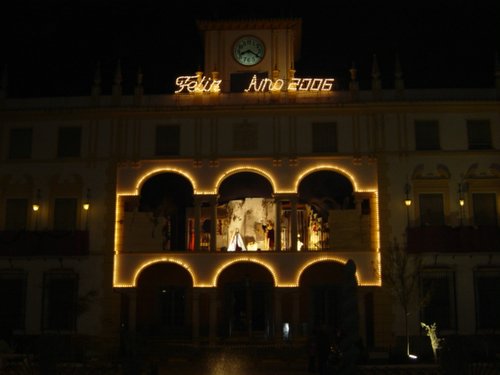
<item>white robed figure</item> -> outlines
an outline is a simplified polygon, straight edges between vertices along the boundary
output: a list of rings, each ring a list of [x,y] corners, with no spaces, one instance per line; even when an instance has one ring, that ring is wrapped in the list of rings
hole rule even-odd
[[[235,233],[230,243],[229,244],[227,251],[246,251],[246,248],[242,237],[238,229],[236,229]]]

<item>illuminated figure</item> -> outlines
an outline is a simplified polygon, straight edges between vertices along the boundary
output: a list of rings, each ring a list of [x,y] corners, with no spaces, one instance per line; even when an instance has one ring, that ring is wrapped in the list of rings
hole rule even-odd
[[[242,237],[238,229],[237,229],[230,243],[229,244],[227,251],[246,251],[246,248]]]

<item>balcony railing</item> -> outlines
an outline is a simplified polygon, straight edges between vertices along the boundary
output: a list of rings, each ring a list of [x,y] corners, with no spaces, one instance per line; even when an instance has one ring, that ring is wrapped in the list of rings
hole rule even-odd
[[[74,230],[76,231],[0,231],[0,256],[80,256],[89,254],[89,235],[88,231]]]
[[[476,227],[470,226],[451,227],[447,226],[426,226],[424,227],[412,227],[407,229],[407,247],[409,252],[444,252],[448,253],[487,252],[500,252],[500,228],[495,226]]]

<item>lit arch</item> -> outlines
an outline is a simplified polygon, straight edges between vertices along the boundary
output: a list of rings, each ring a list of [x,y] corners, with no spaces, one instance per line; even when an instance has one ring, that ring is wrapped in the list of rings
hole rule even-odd
[[[187,179],[191,184],[195,193],[196,189],[196,183],[194,177],[190,174],[181,169],[168,167],[158,168],[149,171],[141,175],[138,179],[136,183],[134,192],[129,194],[134,195],[138,195],[144,183],[152,177],[166,172],[181,175]],[[121,193],[122,195],[126,195],[126,193]]]
[[[178,259],[172,258],[168,258],[165,257],[161,258],[157,258],[153,260],[144,263],[139,266],[134,273],[132,284],[132,288],[137,286],[137,281],[142,271],[148,267],[154,264],[159,263],[171,263],[179,265],[189,272],[192,281],[192,285],[195,286],[196,284],[194,275],[188,264],[185,263]]]
[[[270,272],[273,278],[274,283],[274,287],[278,287],[276,272],[272,266],[260,260],[247,257],[239,257],[241,258],[229,260],[223,264],[217,269],[212,282],[212,286],[216,287],[220,276],[222,272],[230,266],[238,263],[249,262],[256,263],[263,266]]]
[[[276,183],[273,177],[266,171],[262,169],[251,166],[240,166],[235,168],[230,169],[222,173],[218,178],[215,185],[215,191],[219,191],[220,187],[224,180],[233,175],[237,174],[241,172],[252,172],[257,174],[267,179],[271,185],[273,192],[276,192]]]
[[[354,191],[358,191],[358,187],[355,179],[353,175],[344,169],[336,166],[330,165],[319,165],[312,168],[306,170],[298,176],[295,182],[294,189],[296,193],[300,184],[304,178],[310,175],[315,172],[322,171],[332,171],[337,172],[349,180],[353,187]]]
[[[309,262],[305,264],[297,271],[295,285],[298,286],[300,285],[300,278],[305,271],[311,266],[317,263],[322,263],[326,261],[331,261],[345,265],[348,261],[348,259],[332,256],[325,256],[323,257],[314,259]],[[360,284],[359,275],[357,269],[355,273],[356,282],[359,287]]]

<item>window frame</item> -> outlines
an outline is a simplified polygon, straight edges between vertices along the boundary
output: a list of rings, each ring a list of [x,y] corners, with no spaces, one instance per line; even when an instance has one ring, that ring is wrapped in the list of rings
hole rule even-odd
[[[418,119],[414,121],[415,150],[420,151],[430,151],[441,150],[441,142],[440,125],[438,120],[432,120]]]
[[[9,135],[8,158],[10,160],[16,160],[31,159],[33,150],[33,128],[29,127],[15,127],[9,129]],[[27,134],[29,131],[29,135]]]
[[[419,278],[419,286],[420,300],[424,302],[420,309],[420,321],[430,325],[430,324],[435,323],[440,331],[455,332],[458,328],[457,298],[456,283],[456,274],[453,269],[446,267],[428,267],[421,270]],[[447,310],[446,324],[443,324],[443,320],[437,319],[436,318],[435,314],[444,315],[442,306],[435,307],[431,311],[427,304],[432,304],[433,301],[442,302],[443,298],[437,298],[433,299],[432,293],[428,294],[427,286],[424,286],[425,279],[430,280],[447,280],[447,292],[448,296],[447,303],[444,309]]]
[[[339,153],[339,145],[338,122],[334,121],[328,122],[313,122],[311,125],[311,152],[314,154],[322,154]]]
[[[491,123],[490,119],[470,119],[466,121],[468,149],[471,150],[487,150],[492,148]],[[478,129],[476,133],[472,130],[482,126],[482,129]],[[472,143],[471,138],[475,138]],[[483,134],[486,137],[482,138]]]
[[[57,149],[57,158],[77,158],[81,157],[82,143],[82,126],[62,126],[58,128]]]
[[[62,270],[58,271],[51,271],[44,273],[43,278],[42,314],[42,332],[75,332],[77,328],[78,310],[78,303],[79,277],[77,273],[71,270]],[[74,282],[73,289],[70,295],[64,296],[60,291],[52,296],[49,283],[54,280],[58,280],[67,285],[69,281]],[[60,314],[60,309],[56,308],[61,305],[64,306],[64,314]],[[70,300],[63,301],[63,297],[69,297]],[[58,306],[53,306],[54,302]]]
[[[10,311],[5,308],[0,309],[0,323],[8,323],[8,325],[14,332],[19,331],[24,331],[26,327],[26,311],[27,303],[26,305],[27,291],[27,276],[26,272],[19,270],[9,270],[0,272],[0,280],[4,280],[7,279],[19,281],[21,284],[21,293],[14,292],[12,286],[8,286],[8,289],[13,298],[8,298],[9,302]],[[12,320],[8,317],[9,312],[14,314]],[[16,302],[19,305],[12,308],[16,304],[12,302],[17,298],[19,299]],[[19,315],[15,314],[14,310],[18,310]]]
[[[155,129],[155,156],[180,156],[181,131],[180,126],[176,124],[165,124],[163,125],[157,125]],[[163,132],[165,134],[159,134]]]

